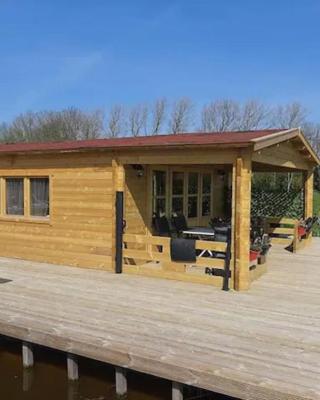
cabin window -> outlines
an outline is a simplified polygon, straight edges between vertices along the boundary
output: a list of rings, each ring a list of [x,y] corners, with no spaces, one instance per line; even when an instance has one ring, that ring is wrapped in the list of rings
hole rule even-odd
[[[24,182],[23,178],[6,178],[6,215],[24,215]]]
[[[202,192],[201,211],[201,215],[204,216],[210,216],[211,212],[211,195],[212,175],[210,174],[206,174],[206,173],[202,175]]]
[[[158,215],[165,214],[166,212],[166,172],[164,171],[154,171],[153,174],[153,212],[157,214]]]
[[[8,176],[6,177],[0,177],[0,183],[1,199],[3,199],[0,209],[0,217],[12,218],[16,221],[26,221],[31,222],[36,221],[40,223],[48,221],[50,210],[50,201],[49,197],[50,189],[50,177],[24,177]]]
[[[49,217],[49,178],[30,178],[30,216]]]

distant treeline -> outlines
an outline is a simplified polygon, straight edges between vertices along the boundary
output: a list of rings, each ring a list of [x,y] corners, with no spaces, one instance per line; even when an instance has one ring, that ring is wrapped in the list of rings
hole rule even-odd
[[[137,136],[146,135],[155,135],[163,133],[173,133],[199,131],[208,132],[213,131],[222,132],[234,130],[244,131],[257,129],[301,127],[316,151],[320,154],[320,123],[310,122],[307,109],[300,103],[294,102],[283,105],[271,106],[257,100],[252,100],[242,103],[228,99],[213,100],[201,107],[197,106],[191,99],[185,97],[171,102],[164,98],[160,98],[149,104],[137,104],[129,107],[119,104],[110,107],[106,112],[102,110],[84,111],[77,108],[69,108],[58,111],[50,111],[27,112],[16,117],[12,122],[0,124],[0,140],[5,143],[91,139],[103,137]],[[280,183],[290,189],[295,182],[291,174],[284,174]],[[318,173],[316,179],[316,185],[320,190],[320,179]],[[258,179],[255,184],[263,184]],[[264,185],[272,183],[264,181]]]

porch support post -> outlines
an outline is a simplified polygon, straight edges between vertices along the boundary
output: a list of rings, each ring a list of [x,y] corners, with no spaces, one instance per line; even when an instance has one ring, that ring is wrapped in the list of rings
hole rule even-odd
[[[313,216],[313,204],[314,182],[314,174],[313,170],[309,170],[304,173],[304,217],[305,219]],[[307,243],[312,241],[312,231],[310,231],[307,236],[306,241],[307,239]]]
[[[250,286],[249,256],[250,250],[250,227],[251,205],[251,187],[252,165],[251,159],[252,155],[251,150],[243,150],[237,158],[233,169],[235,172],[235,204],[234,202],[235,232],[234,236],[235,244],[235,259],[234,288],[237,290],[248,290]]]
[[[304,173],[304,218],[312,217],[313,215],[313,187],[314,175],[313,170],[309,170]]]
[[[115,273],[122,273],[123,253],[123,232],[124,210],[124,198],[125,176],[125,170],[123,165],[114,160],[113,164],[114,176],[115,203],[115,241],[114,245],[115,261]]]

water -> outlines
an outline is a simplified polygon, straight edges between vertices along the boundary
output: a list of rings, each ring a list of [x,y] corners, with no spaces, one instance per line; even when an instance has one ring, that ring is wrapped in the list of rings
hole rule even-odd
[[[114,382],[114,368],[106,364],[80,357],[79,364],[80,380],[75,383],[68,382],[66,375],[66,357],[64,353],[37,346],[35,346],[35,366],[31,369],[23,369],[21,358],[21,342],[6,338],[0,337],[0,400],[113,400],[117,399]],[[128,400],[171,400],[171,382],[143,374],[128,372]],[[201,392],[197,390],[187,389],[185,399],[222,400],[233,400],[227,397]]]

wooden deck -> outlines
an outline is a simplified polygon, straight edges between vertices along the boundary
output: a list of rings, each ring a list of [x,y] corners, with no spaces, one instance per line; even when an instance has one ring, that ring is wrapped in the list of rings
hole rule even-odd
[[[0,285],[0,333],[162,377],[219,392],[243,399],[261,400],[320,399],[320,239],[314,239],[312,246],[292,255],[279,246],[273,248],[269,260],[269,272],[253,284],[249,292],[224,292],[210,286],[127,275],[116,275],[101,271],[58,266],[4,258],[0,259],[0,277],[13,280]]]

